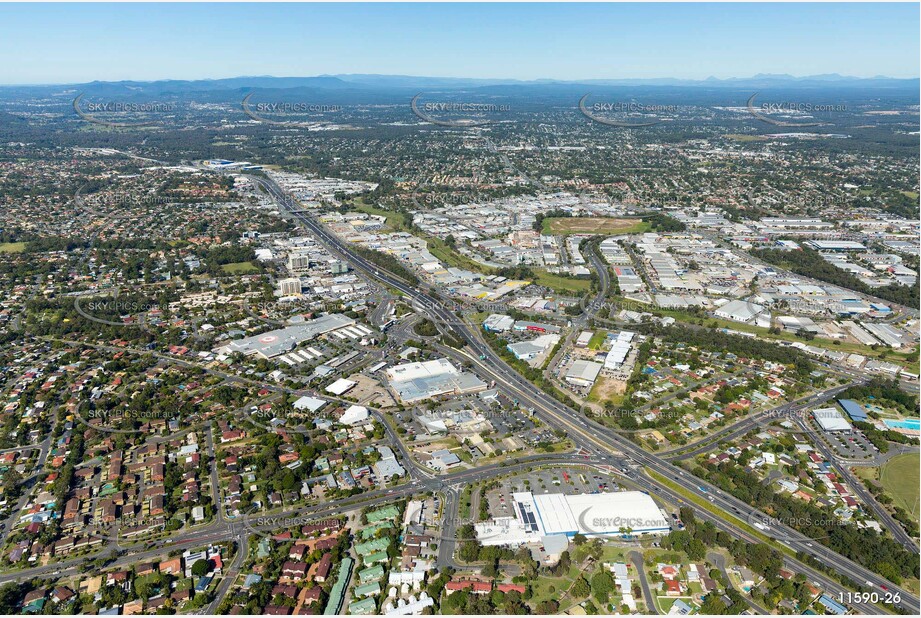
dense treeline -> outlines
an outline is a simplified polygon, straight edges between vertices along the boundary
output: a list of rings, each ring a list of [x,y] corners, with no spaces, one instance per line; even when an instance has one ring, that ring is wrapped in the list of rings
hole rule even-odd
[[[661,232],[680,232],[686,230],[686,225],[670,216],[660,212],[642,216],[642,220],[650,224],[654,230]]]
[[[884,287],[872,288],[852,274],[828,262],[815,250],[804,248],[800,251],[790,251],[778,249],[757,249],[750,251],[754,256],[800,275],[809,277],[852,290],[916,309],[921,308],[921,291],[917,278],[913,286],[906,286],[893,283]]]
[[[769,484],[762,483],[758,476],[745,470],[734,461],[718,464],[707,464],[694,470],[694,474],[707,480],[744,502],[751,505],[857,563],[898,584],[905,578],[919,578],[919,557],[916,553],[910,552],[893,539],[868,528],[859,528],[855,525],[843,524],[832,508],[824,508],[778,492]]]
[[[508,266],[497,269],[496,274],[509,279],[526,280],[533,280],[537,277],[534,272],[530,267],[523,265],[518,265],[516,266]]]
[[[865,384],[853,385],[841,394],[841,398],[859,400],[874,399],[876,404],[896,408],[902,413],[908,415],[914,415],[918,409],[918,396],[901,389],[898,381],[894,379],[887,379],[880,377],[874,377]]]
[[[365,259],[376,264],[385,270],[405,280],[415,286],[419,284],[419,279],[413,272],[404,266],[398,259],[391,255],[364,247],[354,246],[350,249]]]
[[[532,226],[535,231],[542,231],[543,227],[543,220],[549,218],[563,218],[572,217],[571,212],[559,209],[548,210],[546,213],[536,213],[535,220]]]
[[[758,358],[788,365],[794,365],[799,375],[805,375],[815,369],[807,356],[796,348],[777,345],[777,343],[756,338],[739,336],[710,329],[694,328],[678,324],[669,326],[650,325],[636,329],[643,329],[648,333],[671,341],[705,349],[732,353],[739,357]]]

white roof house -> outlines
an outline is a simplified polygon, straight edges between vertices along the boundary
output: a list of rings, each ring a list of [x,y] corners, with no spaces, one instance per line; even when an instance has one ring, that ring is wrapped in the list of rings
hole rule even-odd
[[[353,405],[347,408],[339,420],[340,423],[346,425],[356,425],[362,423],[370,417],[368,409],[363,406]]]

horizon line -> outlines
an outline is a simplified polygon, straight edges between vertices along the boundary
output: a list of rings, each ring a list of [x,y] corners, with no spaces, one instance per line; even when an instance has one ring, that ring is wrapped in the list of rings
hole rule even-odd
[[[560,78],[543,77],[533,78],[455,76],[433,75],[417,75],[398,73],[327,73],[308,75],[234,75],[222,77],[180,78],[162,78],[150,79],[134,78],[112,79],[94,79],[89,81],[55,82],[8,82],[0,83],[0,87],[33,87],[76,86],[96,83],[107,84],[115,84],[129,82],[154,84],[161,82],[212,82],[235,79],[296,79],[356,77],[360,76],[455,80],[475,80],[499,82],[520,83],[552,82],[577,84],[583,81],[629,81],[634,82],[668,80],[705,83],[711,81],[750,80],[762,78],[785,78],[791,81],[834,76],[840,81],[899,80],[903,81],[921,80],[921,76],[897,77],[887,75],[857,76],[834,72],[808,75],[796,75],[784,73],[758,73],[748,76],[741,76],[696,78],[667,76],[651,77],[602,77]]]

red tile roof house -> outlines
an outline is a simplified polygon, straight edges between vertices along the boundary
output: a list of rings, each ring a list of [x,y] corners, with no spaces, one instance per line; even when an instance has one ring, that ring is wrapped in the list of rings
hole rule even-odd
[[[247,434],[241,430],[222,431],[221,443],[229,442],[245,438]]]
[[[671,565],[661,565],[658,570],[663,579],[668,580],[672,580],[678,577],[680,573],[679,573],[678,569]]]
[[[74,592],[66,587],[58,587],[53,590],[52,598],[54,601],[59,603],[68,600],[74,596]]]
[[[498,584],[496,587],[498,590],[506,594],[512,591],[515,591],[521,594],[525,594],[525,587],[521,585],[511,584]]]
[[[309,588],[305,588],[301,590],[298,596],[298,605],[300,606],[313,604],[320,601],[322,597],[322,588],[315,586]]]
[[[176,557],[169,560],[163,561],[159,563],[159,572],[166,574],[177,574],[183,572],[182,557]]]
[[[672,579],[667,579],[663,582],[665,590],[667,596],[679,596],[682,592],[682,588],[681,584],[678,580]]]
[[[278,584],[273,587],[271,594],[273,598],[278,595],[294,598],[299,590],[295,586],[291,585]]]
[[[448,595],[458,591],[470,590],[471,593],[476,594],[487,594],[491,592],[492,588],[492,584],[490,582],[464,581],[451,581],[446,584],[445,589]]]

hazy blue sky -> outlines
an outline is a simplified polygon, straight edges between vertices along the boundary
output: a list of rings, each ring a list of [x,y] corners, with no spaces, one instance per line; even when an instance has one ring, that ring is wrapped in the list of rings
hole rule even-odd
[[[260,75],[295,76],[346,73],[372,73],[455,77],[534,78],[570,79],[652,77],[707,78],[744,77],[759,73],[875,75],[916,78],[919,74],[919,4],[815,4],[494,4],[340,4],[318,5],[266,4],[98,4],[76,5],[0,4],[0,83],[57,83],[108,80],[194,79]]]

